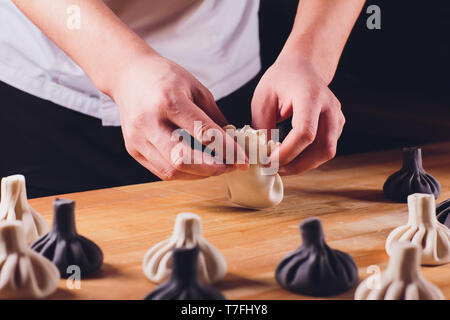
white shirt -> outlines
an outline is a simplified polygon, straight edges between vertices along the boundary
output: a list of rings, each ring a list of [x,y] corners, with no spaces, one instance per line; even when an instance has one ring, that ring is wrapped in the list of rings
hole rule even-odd
[[[217,100],[231,93],[243,85],[257,74],[261,67],[259,48],[258,16],[259,0],[106,0],[105,2],[128,26],[134,30],[161,55],[176,62],[189,71],[210,90]],[[0,80],[21,90],[63,106],[100,119],[105,126],[119,126],[120,122],[118,108],[110,98],[98,90],[80,67],[74,62],[17,9],[10,0],[0,0]],[[81,25],[84,18],[81,11]]]

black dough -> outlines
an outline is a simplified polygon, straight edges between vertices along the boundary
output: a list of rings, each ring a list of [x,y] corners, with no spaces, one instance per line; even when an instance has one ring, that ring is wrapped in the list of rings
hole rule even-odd
[[[449,228],[450,228],[450,199],[448,199],[444,201],[437,205],[436,210],[437,218],[439,222],[445,225]]]
[[[303,243],[301,247],[287,255],[278,265],[275,274],[276,279],[282,288],[294,293],[319,297],[324,297],[336,295],[347,291],[355,286],[358,282],[358,270],[356,264],[350,255],[341,251],[332,249],[326,244],[320,219],[316,218],[309,218],[299,225]]]
[[[172,250],[173,258],[173,266],[170,279],[166,282],[147,295],[143,300],[225,300],[225,298],[218,290],[211,286],[198,281],[198,261],[199,247],[197,246],[191,249],[183,248],[175,248]]]
[[[32,244],[31,248],[53,262],[58,268],[63,278],[71,276],[73,271],[67,272],[68,266],[75,265],[79,267],[81,272],[81,278],[98,271],[103,263],[103,254],[100,248],[92,241],[78,234],[76,230],[74,212],[75,206],[75,202],[70,200],[57,198],[54,202],[54,212],[53,223],[51,231]]]
[[[431,175],[424,171],[422,164],[421,148],[403,148],[403,167],[398,171],[388,177],[383,187],[383,192],[388,199],[398,202],[402,202],[406,203],[408,196],[415,193],[434,194],[436,199],[440,195],[441,189],[440,183]]]

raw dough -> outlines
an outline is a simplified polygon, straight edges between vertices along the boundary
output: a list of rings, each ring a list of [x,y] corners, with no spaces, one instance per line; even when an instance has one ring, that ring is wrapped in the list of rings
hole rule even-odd
[[[422,164],[421,148],[403,148],[403,167],[398,171],[388,177],[383,187],[383,191],[386,197],[394,201],[401,202],[407,202],[407,197],[412,194],[419,193],[433,194],[437,199],[441,191],[440,183],[431,175],[424,171]]]
[[[76,230],[74,208],[75,210],[75,202],[70,200],[62,199],[57,198],[54,202],[54,213],[52,230],[47,234],[32,244],[31,248],[47,258],[55,264],[58,268],[62,277],[67,279],[73,272],[68,272],[67,268],[72,265],[77,265],[80,269],[82,278],[99,270],[103,262],[103,254],[100,248],[92,241],[78,234]]]
[[[2,179],[1,184],[0,220],[1,221],[5,220],[10,221],[19,220],[23,222],[26,239],[28,246],[50,229],[45,219],[36,212],[29,204],[27,198],[25,180],[24,175],[14,175]]]
[[[450,199],[447,199],[439,204],[436,209],[437,218],[439,222],[445,225],[449,228],[450,228]]]
[[[275,275],[277,282],[285,289],[292,292],[305,295],[325,297],[342,293],[354,287],[358,281],[358,269],[353,259],[349,254],[336,250],[332,249],[326,244],[320,219],[316,218],[309,218],[300,225],[300,229],[303,241],[302,246],[298,249],[289,254],[281,261],[276,270]]]
[[[355,300],[441,300],[445,299],[440,289],[422,277],[420,269],[420,249],[417,245],[406,242],[396,242],[392,247],[392,254],[387,269],[381,273],[372,275],[361,283],[356,290],[355,295]]]
[[[44,298],[52,294],[58,287],[60,276],[57,268],[53,263],[28,248],[26,243],[23,225],[21,221],[2,221],[0,224],[0,299],[23,299]]]
[[[268,143],[266,136],[263,131],[253,129],[247,125],[240,129],[237,129],[232,125],[224,127],[225,130],[234,130],[236,139],[245,150],[248,156],[252,149],[258,152],[253,152],[255,160],[257,160],[257,164],[250,164],[248,171],[236,170],[225,174],[228,188],[228,196],[230,201],[241,206],[255,209],[272,207],[277,205],[282,201],[284,193],[283,187],[283,183],[280,176],[277,172],[270,172],[261,165],[260,152],[266,152],[268,156],[278,146],[271,139]],[[258,148],[250,146],[252,143],[256,144]]]
[[[201,219],[198,215],[191,213],[180,213],[177,217],[175,222],[174,231],[170,238],[159,243],[148,250],[143,259],[143,270],[145,275],[153,282],[159,283],[169,278],[172,267],[172,248],[192,248],[198,245],[200,250],[198,268],[200,278],[203,282],[210,283],[214,283],[220,281],[225,275],[227,271],[227,265],[225,260],[220,251],[206,240],[202,234],[202,223]]]
[[[450,230],[439,222],[436,217],[435,199],[433,195],[423,194],[413,194],[408,197],[409,218],[408,223],[393,230],[389,235],[386,241],[386,252],[391,256],[393,243],[397,241],[405,241],[413,243],[421,247],[421,261],[422,265],[440,265],[450,262]]]
[[[160,286],[144,298],[146,300],[225,300],[224,296],[216,289],[209,285],[199,282],[197,278],[198,272],[197,268],[199,259],[199,247],[197,246],[191,248],[174,248],[172,253],[173,261],[173,270],[171,274],[170,280]]]

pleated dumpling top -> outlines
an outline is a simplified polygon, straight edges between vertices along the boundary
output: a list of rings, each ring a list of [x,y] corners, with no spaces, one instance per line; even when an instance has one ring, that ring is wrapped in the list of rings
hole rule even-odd
[[[355,300],[443,300],[444,297],[441,291],[435,285],[423,278],[420,269],[420,247],[414,244],[406,242],[397,242],[392,245],[392,252],[387,269],[380,274],[375,274],[364,280],[358,287],[355,293]]]
[[[268,157],[277,146],[273,140],[267,141],[265,133],[261,130],[256,130],[247,125],[240,129],[236,129],[234,126],[230,125],[223,128],[229,133],[233,133],[236,141],[244,148],[250,162],[250,165],[247,171],[235,170],[225,174],[228,190],[228,197],[230,201],[242,207],[258,209],[272,207],[278,205],[282,200],[284,196],[283,182],[278,172],[278,167],[266,167],[263,164]]]
[[[358,269],[352,257],[348,254],[331,248],[326,244],[320,219],[316,218],[309,218],[302,223],[300,227],[303,243],[301,247],[287,255],[279,264],[276,270],[275,275],[277,282],[285,289],[294,293],[312,296],[319,296],[323,297],[335,295],[342,293],[354,287],[358,281]]]
[[[191,213],[180,213],[176,219],[173,233],[170,238],[160,242],[148,250],[143,259],[143,272],[152,282],[159,283],[168,279],[172,270],[172,250],[175,248],[188,248],[199,247],[198,264],[198,270],[201,281],[208,283],[213,283],[217,282],[223,278],[227,271],[227,265],[225,259],[218,249],[206,240],[202,234],[202,223],[201,219],[198,215]]]
[[[41,216],[29,205],[26,190],[25,179],[23,175],[13,175],[2,179],[1,184],[0,218],[0,221],[13,221],[18,220],[22,222],[27,244],[29,245],[47,232],[48,232],[49,228],[48,224],[45,219]]]
[[[439,222],[436,217],[436,209],[434,196],[429,194],[413,194],[408,197],[408,206],[409,214],[408,223],[395,229],[391,232],[386,240],[386,252],[391,256],[393,244],[397,241],[404,241],[413,243],[421,247],[421,265],[438,265],[445,264],[450,262],[450,230],[444,225]]]
[[[20,221],[4,221],[0,223],[0,299],[35,299],[44,298],[54,293],[58,286],[60,278],[59,271],[53,263],[44,257],[29,249],[25,240],[25,235],[23,225]]]

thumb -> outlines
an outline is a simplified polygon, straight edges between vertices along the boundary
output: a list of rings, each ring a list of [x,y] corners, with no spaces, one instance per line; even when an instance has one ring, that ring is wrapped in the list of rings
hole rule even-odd
[[[277,124],[278,104],[278,99],[276,95],[267,89],[263,89],[258,86],[253,96],[251,104],[252,116],[252,127],[256,129],[267,129],[269,138],[270,138],[270,129],[275,129]]]

